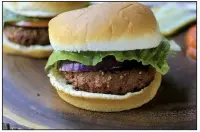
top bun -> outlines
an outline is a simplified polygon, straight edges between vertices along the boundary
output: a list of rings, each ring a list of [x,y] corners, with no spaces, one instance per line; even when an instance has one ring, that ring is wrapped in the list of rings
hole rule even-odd
[[[35,17],[53,17],[63,12],[80,8],[84,7],[89,4],[87,3],[89,2],[4,2],[3,5],[5,8],[13,12],[14,13],[26,16]]]
[[[93,5],[86,8],[81,9],[73,11],[65,12],[50,20],[49,25],[49,36],[51,44],[55,50],[76,51],[120,51],[142,49],[146,49],[156,47],[161,43],[162,37],[156,20],[152,11],[147,7],[139,3],[133,2],[108,2],[106,3]]]

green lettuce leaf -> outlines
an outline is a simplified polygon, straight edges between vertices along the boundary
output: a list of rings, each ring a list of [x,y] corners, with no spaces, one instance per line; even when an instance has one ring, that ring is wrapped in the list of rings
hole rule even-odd
[[[59,61],[63,60],[67,60],[74,61],[81,63],[85,65],[93,65],[93,66],[102,61],[102,59],[106,56],[111,55],[115,56],[116,60],[122,62],[125,60],[137,60],[138,62],[142,62],[143,65],[152,65],[156,70],[162,74],[166,74],[168,72],[169,68],[169,67],[166,61],[167,57],[167,55],[170,49],[170,45],[168,40],[166,39],[164,39],[159,46],[155,48],[139,50],[127,51],[109,51],[104,52],[100,51],[96,52],[95,51],[77,52],[58,51],[54,51],[49,58],[47,63],[45,67],[46,70],[50,70],[53,66],[57,65]]]
[[[6,22],[12,22],[23,21],[21,20],[26,21],[42,21],[43,20],[48,21],[51,19],[49,18],[43,18],[29,17],[24,16],[16,14],[4,8],[3,9],[3,24]]]

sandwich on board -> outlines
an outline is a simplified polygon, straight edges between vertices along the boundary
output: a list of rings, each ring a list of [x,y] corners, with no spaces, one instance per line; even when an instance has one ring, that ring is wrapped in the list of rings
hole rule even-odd
[[[49,73],[48,75],[51,83],[57,90],[60,97],[67,102],[77,107],[87,110],[105,112],[111,112],[127,110],[139,107],[148,102],[155,97],[156,94],[161,82],[161,76],[167,73],[169,69],[169,67],[166,61],[168,52],[170,50],[170,46],[168,40],[164,39],[159,30],[158,24],[152,11],[147,7],[139,3],[133,2],[110,2],[106,3],[93,5],[86,8],[60,14],[49,22],[49,35],[51,44],[54,50],[49,59],[45,68]]]
[[[48,23],[51,18],[63,12],[80,8],[84,7],[88,5],[88,2],[3,2],[3,21],[4,25],[3,30],[3,52],[5,53],[17,55],[21,55],[38,58],[42,58],[47,57],[51,54],[53,50],[51,46],[50,45],[48,31]]]

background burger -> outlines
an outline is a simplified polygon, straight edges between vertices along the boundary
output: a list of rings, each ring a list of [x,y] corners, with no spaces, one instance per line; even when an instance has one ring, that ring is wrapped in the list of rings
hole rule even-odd
[[[22,55],[39,58],[48,57],[52,52],[52,48],[50,45],[48,33],[48,23],[51,18],[63,12],[80,8],[86,7],[88,4],[88,2],[3,2],[3,21],[4,25],[3,30],[3,52],[13,54]]]
[[[51,44],[55,50],[50,57],[46,66],[46,70],[49,70],[49,76],[51,84],[57,89],[59,96],[67,102],[77,107],[94,111],[108,112],[121,111],[139,107],[151,100],[156,94],[161,82],[161,75],[167,73],[169,69],[166,59],[170,46],[168,40],[164,39],[159,30],[157,22],[151,10],[147,7],[141,4],[133,2],[118,2],[114,3],[106,3],[89,6],[88,8],[63,13],[52,19],[49,23],[49,35]]]

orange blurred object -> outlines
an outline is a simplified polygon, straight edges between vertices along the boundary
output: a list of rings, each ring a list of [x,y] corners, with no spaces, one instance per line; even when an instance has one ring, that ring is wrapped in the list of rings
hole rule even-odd
[[[186,54],[194,59],[196,59],[196,25],[195,25],[191,27],[188,31],[185,37],[186,45],[187,43],[187,49]]]
[[[186,54],[194,59],[196,59],[196,49],[192,48],[193,47],[188,47],[186,53]]]
[[[48,27],[48,22],[50,21],[21,21],[17,22],[8,22],[8,24],[15,25],[16,26],[29,27],[44,28]]]

